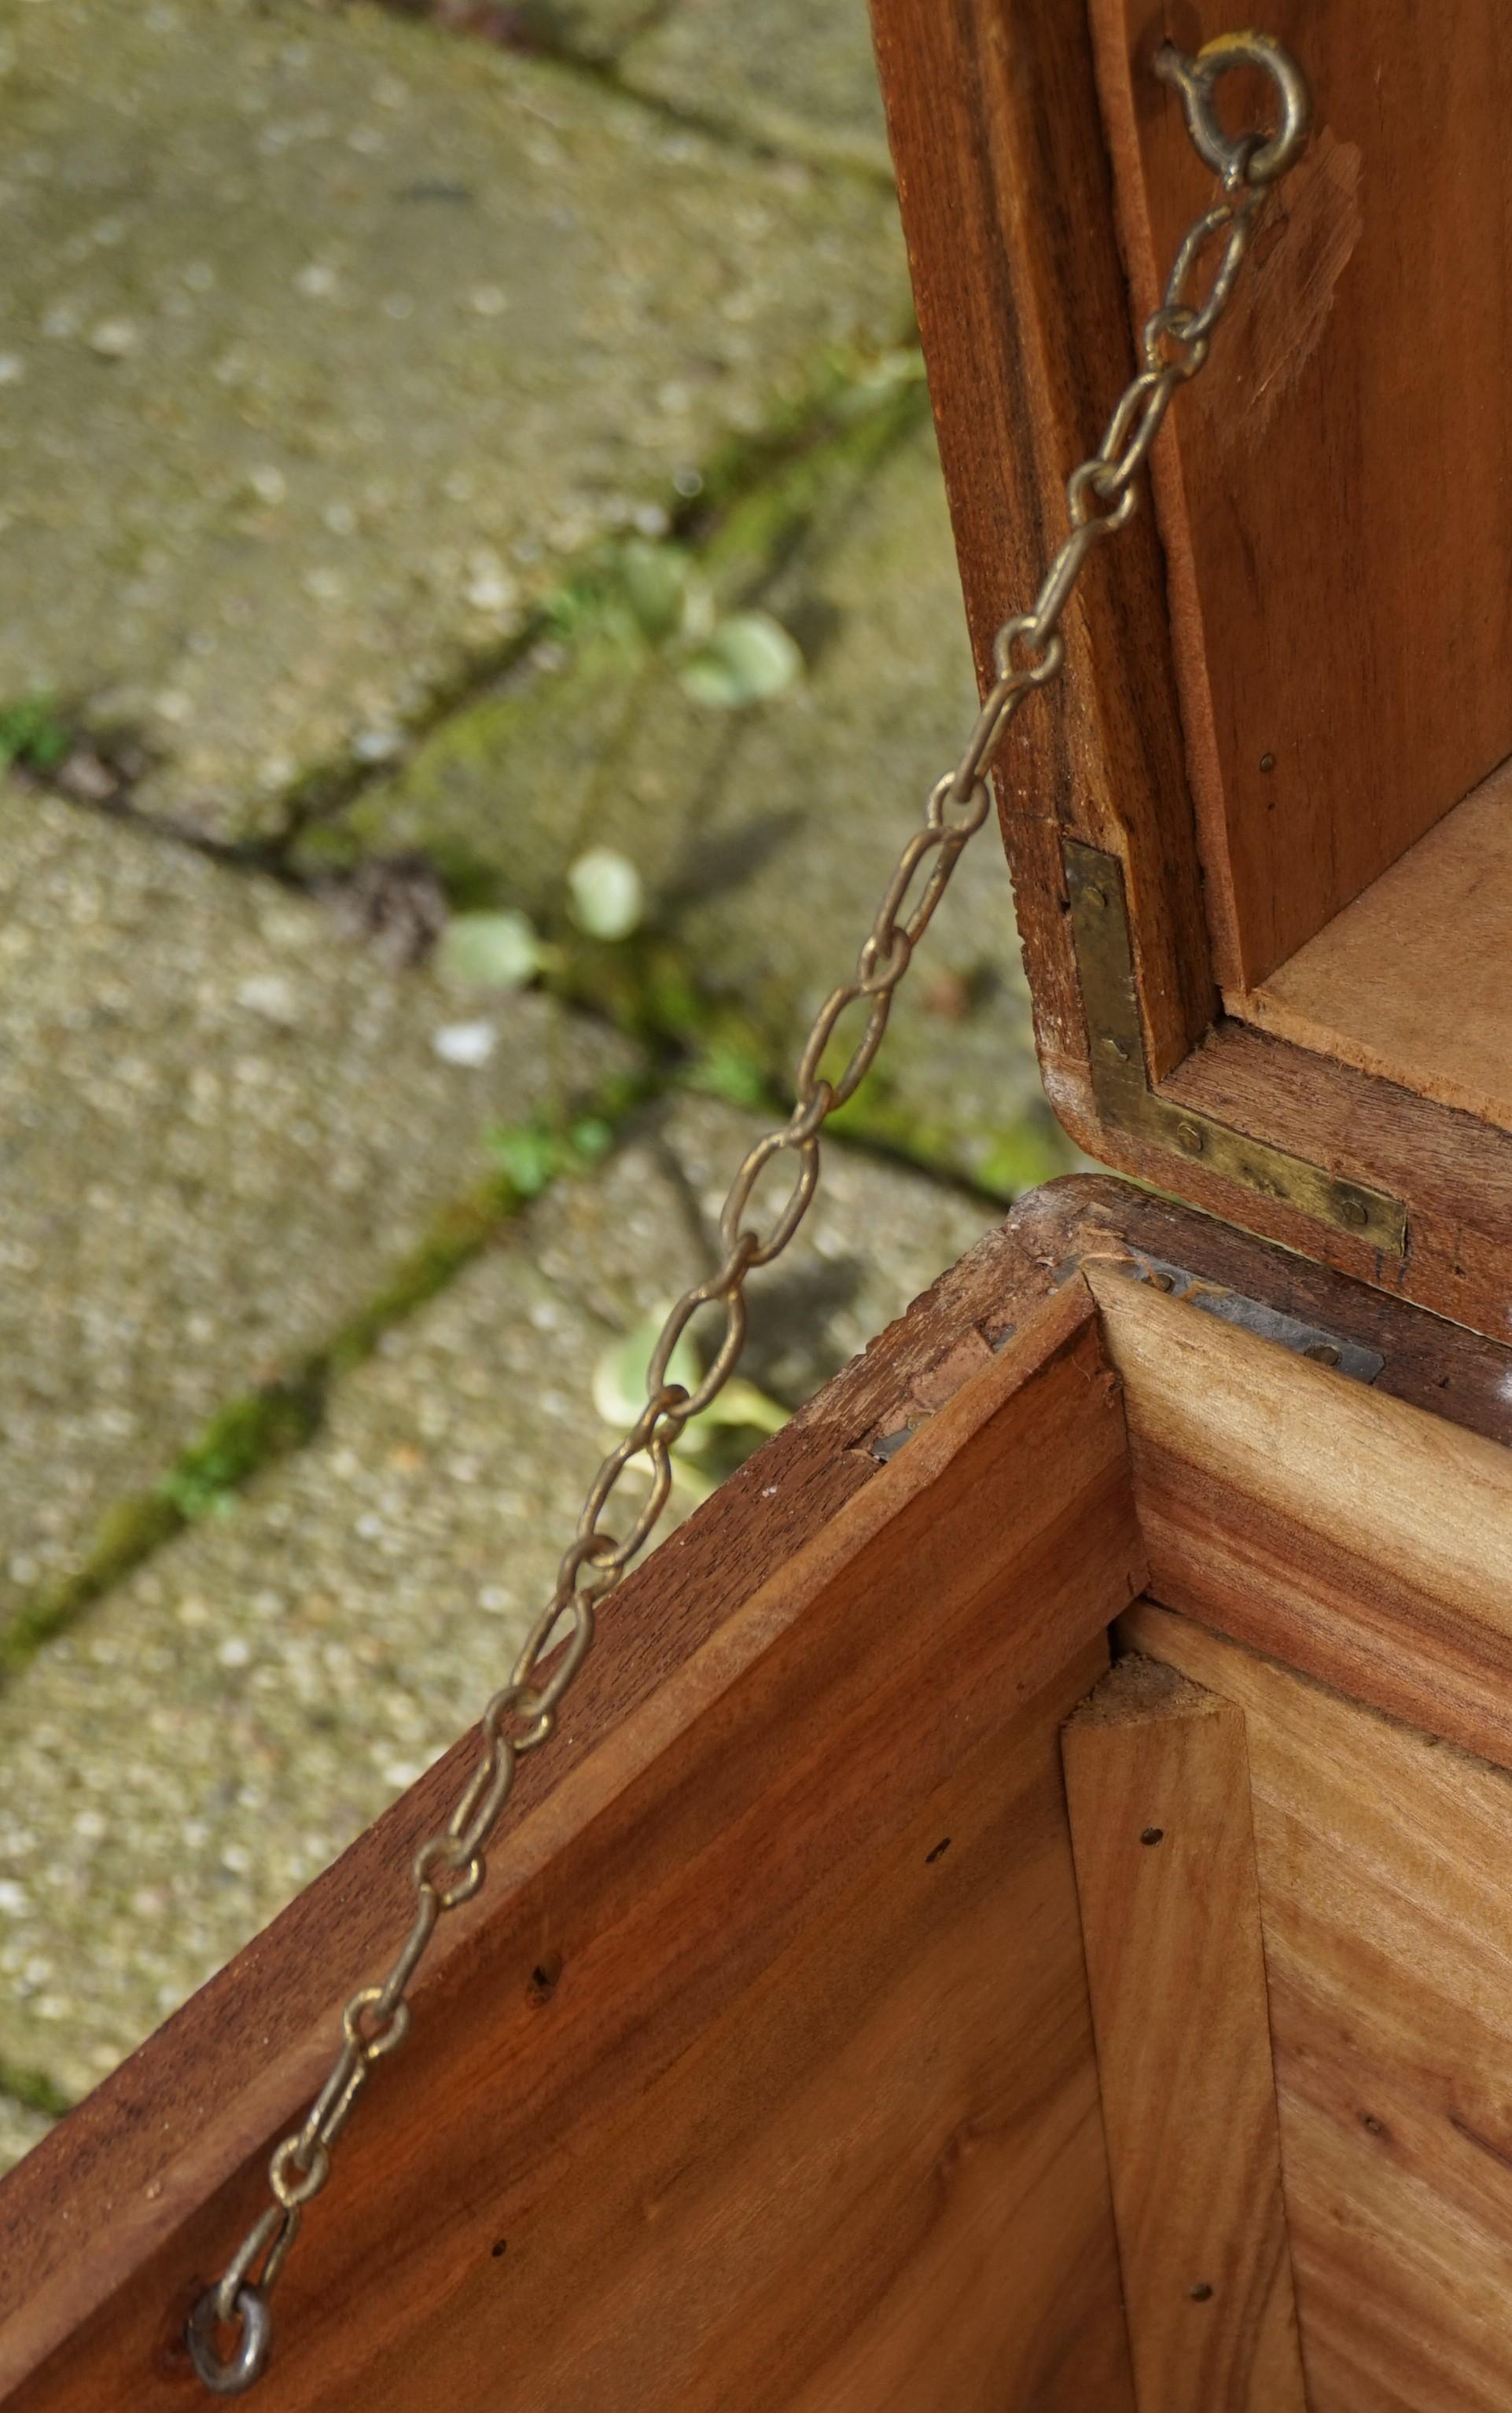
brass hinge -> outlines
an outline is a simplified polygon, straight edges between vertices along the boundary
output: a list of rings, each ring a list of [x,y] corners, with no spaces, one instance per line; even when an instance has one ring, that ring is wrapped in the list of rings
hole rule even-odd
[[[1162,1095],[1149,1084],[1134,983],[1131,940],[1121,866],[1116,857],[1071,838],[1063,846],[1074,942],[1090,1039],[1093,1094],[1104,1119],[1273,1201],[1279,1201],[1388,1255],[1405,1253],[1406,1212],[1403,1204],[1378,1191],[1338,1176]]]

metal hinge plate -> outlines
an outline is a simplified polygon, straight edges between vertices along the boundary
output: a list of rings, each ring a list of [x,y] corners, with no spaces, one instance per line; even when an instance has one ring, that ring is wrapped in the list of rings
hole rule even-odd
[[[1103,1119],[1265,1197],[1278,1201],[1387,1255],[1401,1256],[1406,1245],[1406,1210],[1401,1203],[1373,1188],[1344,1178],[1161,1095],[1149,1082],[1136,994],[1122,871],[1117,857],[1068,838],[1063,848],[1074,941],[1090,1038],[1092,1088]]]

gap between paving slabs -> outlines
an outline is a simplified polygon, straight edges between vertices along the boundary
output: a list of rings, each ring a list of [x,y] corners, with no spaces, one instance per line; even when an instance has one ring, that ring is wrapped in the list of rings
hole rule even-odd
[[[456,909],[522,910],[546,940],[546,984],[642,1038],[691,1049],[740,1093],[783,1093],[812,1014],[851,961],[902,836],[974,712],[974,691],[943,497],[915,355],[899,355],[852,393],[842,423],[721,510],[687,524],[682,543],[625,542],[557,599],[542,640],[426,736],[408,762],[300,834],[288,858],[310,877],[424,863]],[[1033,1054],[1006,869],[989,830],[978,841],[904,991],[882,1062],[840,1119],[847,1135],[960,1179],[1004,1202],[1075,1161],[1045,1103]],[[623,944],[586,945],[564,914],[569,864],[586,845],[615,848],[635,866],[647,892],[645,921]],[[789,650],[793,675],[743,691],[719,644],[754,617]]]
[[[673,702],[665,662],[650,645],[651,668],[646,670],[646,631],[636,628],[626,643],[627,569],[633,569],[645,585],[659,565],[684,563],[712,599],[742,600],[767,590],[796,559],[799,589],[787,602],[792,616],[800,624],[824,613],[825,598],[801,588],[805,547],[812,551],[815,528],[829,544],[870,507],[873,487],[901,457],[914,512],[905,530],[910,550],[918,550],[917,505],[924,500],[933,512],[934,559],[925,593],[925,614],[942,627],[948,642],[943,659],[964,651],[964,639],[950,624],[955,586],[931,450],[920,442],[925,410],[915,361],[901,355],[880,367],[869,379],[831,385],[817,416],[775,427],[726,472],[713,474],[697,552],[642,544],[632,555],[600,558],[560,598],[555,617],[566,642],[569,689],[579,670],[614,694],[616,711],[649,680],[667,704]],[[332,1363],[328,1349],[297,1352],[291,1372],[231,1401],[215,1415],[166,1475],[119,1503],[105,1520],[82,1563],[37,1587],[22,1606],[8,1651],[0,1648],[0,1666],[21,1664],[36,1646],[171,1532],[198,1503],[231,1487],[266,1457],[300,1444],[319,1414]],[[644,934],[627,946],[592,945],[562,928],[551,983],[565,999],[591,1009],[652,1046],[670,1076],[690,1066],[693,1082],[745,1103],[770,1096],[790,1074],[794,1031],[762,1027],[731,994],[709,996],[675,935]],[[990,1195],[1011,1195],[1018,1181],[1054,1168],[1032,1161],[1024,1166],[984,1163],[979,1147],[969,1167],[952,1159],[952,1141],[959,1136],[949,1117],[942,1118],[943,1137],[920,1129],[917,1120],[893,1115],[876,1076],[846,1115],[852,1134],[957,1176],[967,1170]],[[87,792],[99,764],[85,741],[36,703],[0,718],[0,732],[38,779],[54,781],[72,792]],[[421,1244],[396,1284],[400,1293],[422,1291],[452,1259],[459,1233],[468,1234],[500,1208],[474,1198],[449,1206],[433,1236]],[[310,834],[307,852],[276,865],[259,860],[256,867],[273,869],[281,877],[321,882],[323,843],[333,864],[357,861],[355,887],[372,871],[385,872],[384,861],[361,865],[362,817],[352,814]],[[879,777],[872,779],[875,826],[867,830],[880,866],[896,844],[898,806]],[[1007,926],[1006,881],[985,840],[972,868],[996,872],[1001,894],[987,911],[985,944],[1001,945]],[[573,845],[571,814],[547,816],[552,849],[533,881],[538,893],[561,867],[563,845]],[[537,680],[525,700],[527,715],[543,690],[549,709],[545,743],[552,747],[562,733],[561,680]],[[424,829],[451,867],[454,888],[477,890],[478,877],[447,852],[449,836],[442,815]],[[998,1111],[1004,1066],[1000,1031],[986,1033],[989,1113]],[[700,716],[693,710],[694,737],[704,745],[721,746],[733,723],[729,713]],[[853,899],[854,869],[847,861],[838,905],[854,925],[848,935],[852,946],[861,927],[861,910]],[[732,932],[716,930],[704,952],[710,957],[731,951],[739,958],[743,935],[738,926]],[[589,751],[608,747],[608,734],[573,708],[565,717],[574,730],[587,725]],[[942,1030],[946,1073],[956,1075],[963,1051],[958,1029]],[[825,984],[838,969],[826,916],[820,917]],[[201,851],[220,854],[218,843],[186,830],[177,834]],[[945,980],[955,1015],[964,984],[946,966]],[[478,826],[479,805],[475,792],[464,791],[464,842],[469,813]],[[461,760],[468,765],[475,750],[473,731],[464,729]],[[863,557],[858,568],[863,586],[872,585],[877,565]],[[686,888],[710,885],[707,866],[700,866]],[[443,733],[443,767],[459,733]],[[400,884],[413,883],[416,863],[407,860]],[[896,786],[898,764],[887,762],[886,787]],[[745,955],[758,961],[766,949],[746,943]],[[389,805],[386,792],[380,792],[378,829]],[[509,825],[516,840],[525,835],[515,815]],[[878,632],[862,630],[863,655]],[[494,708],[491,701],[478,709],[486,725]],[[666,592],[649,579],[652,603]],[[829,712],[830,697],[816,699],[821,716]],[[700,843],[719,842],[719,834],[704,830]],[[976,945],[984,944],[983,915],[979,910]],[[380,881],[378,903],[384,910],[389,894]],[[501,703],[506,721],[514,708],[512,697]],[[529,850],[515,845],[511,851],[517,863]],[[484,883],[495,875],[485,861],[481,867]],[[127,841],[113,836],[107,844],[117,851]],[[645,613],[645,594],[629,599]],[[808,878],[799,882],[800,894],[812,891]],[[938,1087],[931,1074],[924,1086],[933,1092]],[[491,835],[486,805],[482,826]],[[907,1002],[897,1019],[906,1027]],[[931,976],[922,966],[915,984]],[[423,778],[418,788],[423,805],[426,793]],[[943,916],[931,941],[948,924]],[[492,785],[484,748],[484,776]],[[752,475],[757,460],[765,474]],[[682,698],[685,724],[690,709]],[[801,784],[791,762],[793,786]],[[573,770],[584,768],[581,751]]]
[[[0,620],[0,699],[39,688],[88,697],[96,718],[133,726],[148,758],[141,801],[225,841],[273,834],[300,766],[383,750],[512,633],[587,544],[663,507],[679,473],[797,405],[827,353],[866,360],[908,324],[907,279],[892,199],[864,180],[713,141],[559,65],[463,42],[366,7],[313,7],[293,0],[167,0],[125,10],[106,0],[13,10],[0,37],[18,246],[5,336],[0,449],[9,571]]]
[[[66,1633],[82,1612],[130,1577],[156,1553],[201,1518],[224,1513],[241,1489],[281,1458],[314,1443],[324,1426],[334,1385],[365,1361],[403,1320],[437,1295],[472,1260],[504,1237],[511,1222],[556,1184],[588,1175],[619,1142],[633,1113],[660,1091],[657,1075],[649,1070],[607,1078],[571,1112],[541,1117],[493,1134],[497,1169],[437,1214],[423,1242],[394,1269],[385,1286],[332,1338],[280,1380],[227,1404],[155,1487],[116,1504],[80,1569],[33,1596],[0,1636],[0,1698],[47,1643]],[[0,2171],[21,2157],[77,2096],[81,2083],[65,2088],[45,2069],[0,2054]],[[22,1890],[13,1876],[0,1876],[0,1909],[13,1919],[23,1906]]]
[[[616,1074],[579,1100],[573,1109],[497,1131],[491,1142],[498,1168],[438,1211],[419,1246],[398,1264],[381,1288],[328,1340],[306,1352],[282,1374],[224,1404],[153,1485],[118,1502],[102,1519],[80,1566],[24,1599],[0,1636],[0,1689],[14,1680],[45,1644],[188,1525],[225,1507],[234,1494],[272,1462],[307,1446],[322,1428],[334,1385],[371,1354],[390,1330],[440,1292],[481,1251],[497,1242],[524,1207],[559,1178],[583,1176],[613,1146],[632,1111],[663,1086],[656,1073]]]
[[[80,2095],[254,1932],[471,1721],[546,1591],[585,1488],[610,1436],[591,1401],[603,1350],[712,1261],[718,1210],[732,1165],[760,1126],[757,1118],[712,1099],[671,1096],[645,1107],[590,1178],[563,1182],[526,1211],[517,1245],[483,1251],[421,1312],[395,1325],[332,1393],[325,1425],[307,1447],[260,1473],[224,1514],[198,1521],[48,1648],[0,1700],[0,1877],[12,1908],[0,1947],[0,2062],[46,2072],[60,2092]],[[756,1278],[750,1371],[766,1392],[790,1404],[806,1396],[977,1237],[991,1216],[986,1205],[836,1146],[800,1251]],[[95,1743],[82,1763],[73,1744],[86,1731]]]
[[[849,168],[890,187],[892,172],[865,0],[384,0],[396,14],[425,18],[442,29],[550,57],[604,79],[615,88],[702,132],[828,167]]]

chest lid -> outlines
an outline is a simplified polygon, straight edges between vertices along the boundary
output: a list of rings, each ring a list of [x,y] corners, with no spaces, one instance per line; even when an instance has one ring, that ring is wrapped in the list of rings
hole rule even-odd
[[[1512,108],[1512,45],[1499,0],[1462,0],[1453,33],[1401,0],[1274,0],[1266,27],[1292,51],[1312,91],[1312,141],[1270,197],[1204,372],[1182,389],[1149,458],[1153,502],[1090,562],[1062,621],[1066,676],[1018,719],[994,770],[1047,1091],[1087,1152],[1231,1221],[1505,1339],[1512,1283],[1512,434],[1504,401],[1512,328],[1512,165],[1502,132]],[[986,685],[994,629],[1030,598],[1063,533],[1066,473],[1095,451],[1181,236],[1214,192],[1156,54],[1168,37],[1188,52],[1230,28],[1227,0],[1140,9],[1130,0],[976,0],[943,13],[928,0],[873,0],[878,47],[969,615]],[[1247,68],[1223,78],[1213,102],[1232,128],[1275,122],[1267,79]]]

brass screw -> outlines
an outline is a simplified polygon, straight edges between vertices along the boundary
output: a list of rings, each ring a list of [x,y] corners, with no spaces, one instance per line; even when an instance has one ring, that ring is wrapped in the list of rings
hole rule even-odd
[[[1370,1221],[1370,1211],[1363,1200],[1354,1196],[1344,1196],[1340,1203],[1340,1211],[1343,1221],[1354,1228],[1364,1228]]]
[[[1180,1146],[1186,1152],[1195,1155],[1203,1151],[1205,1140],[1201,1127],[1192,1121],[1182,1121],[1177,1125],[1176,1135]]]
[[[1336,1345],[1326,1340],[1320,1340],[1308,1345],[1302,1354],[1308,1358],[1326,1366],[1336,1367],[1341,1363],[1342,1352]]]
[[[1104,1034],[1100,1042],[1101,1052],[1106,1057],[1124,1062],[1130,1061],[1130,1049],[1114,1034]]]

